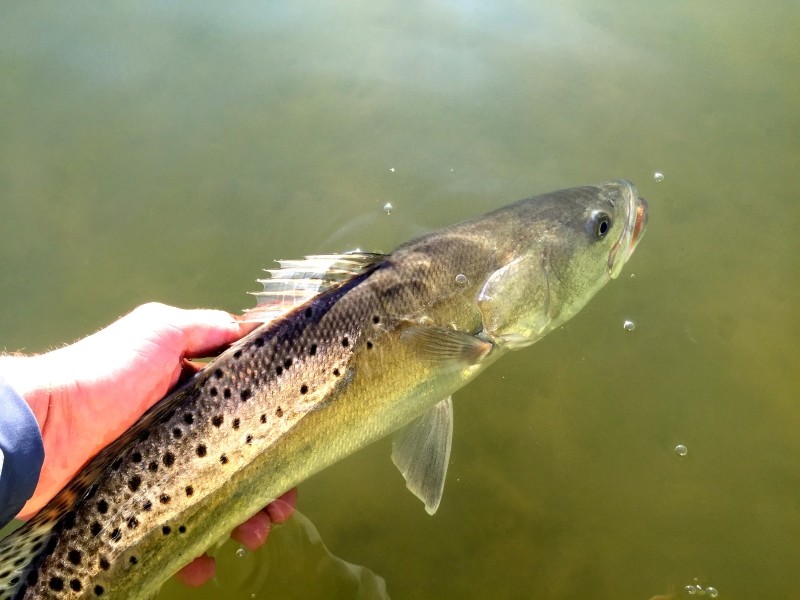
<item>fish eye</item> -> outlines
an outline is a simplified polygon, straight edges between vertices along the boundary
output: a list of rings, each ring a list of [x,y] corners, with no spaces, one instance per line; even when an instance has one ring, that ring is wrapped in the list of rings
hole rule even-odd
[[[593,211],[590,224],[595,238],[599,240],[604,238],[610,229],[612,224],[611,218],[607,213],[600,211]]]

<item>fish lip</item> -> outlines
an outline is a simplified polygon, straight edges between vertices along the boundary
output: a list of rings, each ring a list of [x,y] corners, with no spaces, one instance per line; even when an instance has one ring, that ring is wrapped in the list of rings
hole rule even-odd
[[[625,202],[625,222],[623,231],[609,253],[608,266],[609,277],[616,280],[624,265],[630,257],[643,234],[648,220],[648,204],[643,198],[639,197],[637,188],[630,181],[622,180],[615,183],[621,187]]]

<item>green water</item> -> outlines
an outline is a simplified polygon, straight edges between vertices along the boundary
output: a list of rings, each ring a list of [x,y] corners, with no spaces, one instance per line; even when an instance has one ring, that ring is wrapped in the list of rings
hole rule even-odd
[[[238,310],[251,304],[245,293],[272,259],[357,247],[386,251],[412,235],[535,193],[623,176],[636,182],[651,206],[650,229],[624,273],[571,322],[534,347],[508,357],[456,396],[453,452],[444,499],[436,517],[430,518],[391,465],[388,439],[357,454],[300,486],[300,510],[313,522],[331,553],[384,579],[391,598],[647,599],[695,584],[715,587],[723,599],[785,599],[800,594],[800,264],[800,4],[782,1],[635,2],[446,0],[423,2],[236,2],[22,3],[0,2],[0,347],[38,351],[84,336],[146,300]],[[169,583],[160,598],[352,598],[358,586],[315,566],[311,551],[290,542],[299,530],[286,525],[262,551],[239,558],[232,542],[218,550],[223,567],[216,582],[197,592]]]

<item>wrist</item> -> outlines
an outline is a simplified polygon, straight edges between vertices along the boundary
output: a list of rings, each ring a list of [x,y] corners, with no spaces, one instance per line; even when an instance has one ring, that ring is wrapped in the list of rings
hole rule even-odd
[[[27,356],[23,355],[10,355],[0,356],[0,376],[24,399],[31,409],[42,431],[48,412],[52,390],[55,384],[52,378],[52,370],[48,367],[49,359],[48,354]]]

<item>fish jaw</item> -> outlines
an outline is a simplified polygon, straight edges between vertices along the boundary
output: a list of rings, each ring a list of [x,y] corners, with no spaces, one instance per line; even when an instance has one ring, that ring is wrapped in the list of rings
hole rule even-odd
[[[639,197],[636,187],[630,182],[622,180],[617,183],[623,188],[622,192],[625,199],[626,210],[624,231],[609,253],[608,264],[609,277],[614,279],[618,277],[624,265],[633,253],[641,238],[644,233],[647,224],[649,211],[648,204],[643,198]]]

